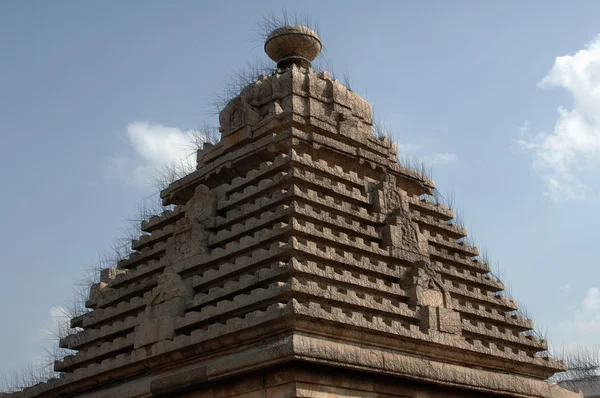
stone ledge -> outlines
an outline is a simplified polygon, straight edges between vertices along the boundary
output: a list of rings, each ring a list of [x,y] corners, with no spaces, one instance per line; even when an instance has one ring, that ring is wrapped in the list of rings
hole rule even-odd
[[[374,372],[399,376],[414,380],[433,383],[439,385],[450,386],[496,394],[506,394],[515,397],[568,398],[582,397],[581,394],[571,392],[560,387],[541,380],[465,367],[453,364],[440,362],[428,359],[423,359],[386,349],[321,339],[300,334],[293,334],[293,345],[294,357],[311,362],[331,364],[340,367],[364,370]]]
[[[360,341],[366,344],[381,344],[387,348],[394,347],[398,350],[415,352],[415,354],[450,362],[464,363],[498,370],[505,369],[507,362],[511,362],[511,372],[516,375],[520,374],[525,376],[540,378],[546,378],[558,371],[564,370],[564,365],[555,359],[543,358],[516,354],[509,350],[500,350],[493,346],[486,347],[479,341],[470,343],[458,336],[429,330],[423,333],[416,325],[404,324],[393,318],[379,314],[375,315],[366,315],[359,311],[350,313],[344,312],[342,308],[331,305],[323,305],[314,302],[304,303],[293,300],[294,313],[307,319],[318,319],[320,330],[310,326],[295,325],[296,330],[308,330],[332,336],[336,339]]]

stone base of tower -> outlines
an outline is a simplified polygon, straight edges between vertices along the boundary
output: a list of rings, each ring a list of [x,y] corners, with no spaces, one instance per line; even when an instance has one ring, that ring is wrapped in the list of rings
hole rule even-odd
[[[168,391],[155,391],[153,396],[162,396],[188,398],[301,398],[326,398],[343,397],[380,398],[413,397],[442,398],[493,397],[503,396],[520,397],[531,397],[539,395],[510,394],[505,391],[486,392],[479,390],[474,386],[470,389],[447,385],[437,385],[403,378],[339,368],[324,365],[296,362],[285,365],[268,368],[261,371],[237,376],[218,381],[186,386]],[[568,392],[567,395],[551,395],[554,396],[578,396]],[[557,387],[555,393],[560,391]]]
[[[273,338],[243,353],[231,353],[203,365],[199,363],[163,374],[154,375],[148,385],[150,394],[142,396],[165,397],[245,398],[330,397],[374,397],[381,398],[404,397],[492,397],[496,396],[564,398],[581,396],[541,380],[419,358],[386,348],[329,339],[313,335],[294,333],[289,335]]]
[[[24,397],[139,398],[143,397],[264,398],[310,397],[374,397],[381,398],[404,397],[434,398],[441,397],[481,397],[574,398],[583,396],[549,383],[542,379],[495,370],[494,358],[482,355],[477,365],[464,365],[464,358],[455,357],[455,361],[449,360],[449,348],[445,353],[445,358],[425,358],[396,349],[382,339],[380,344],[324,336],[306,331],[275,331],[269,334],[267,328],[261,328],[263,332],[258,339],[242,341],[239,336],[225,344],[215,340],[209,345],[185,348],[171,354],[169,362],[154,360],[145,364],[129,364],[119,369],[105,369],[92,378],[84,378],[77,382],[35,387],[17,395]],[[138,366],[137,375],[127,376],[127,366]],[[482,366],[488,360],[488,366]]]
[[[373,398],[418,397],[438,398],[489,397],[498,396],[475,391],[471,391],[450,387],[442,387],[399,378],[325,366],[298,362],[279,367],[266,369],[264,371],[231,378],[174,393],[168,396],[178,396],[182,398],[194,398],[198,397],[207,398],[297,398],[304,397],[317,398],[350,397]]]

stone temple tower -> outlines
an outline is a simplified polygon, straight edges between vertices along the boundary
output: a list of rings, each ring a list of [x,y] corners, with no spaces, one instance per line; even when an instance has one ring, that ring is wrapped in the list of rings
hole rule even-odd
[[[112,269],[103,270],[100,283],[92,287],[86,314],[71,320],[80,331],[61,340],[61,346],[77,351],[54,365],[65,376],[34,386],[16,395],[26,397],[207,397],[211,398],[306,397],[580,397],[544,380],[564,368],[564,363],[542,354],[548,345],[531,334],[532,322],[515,314],[517,303],[502,296],[503,283],[489,275],[489,266],[477,258],[478,250],[463,242],[467,232],[453,223],[453,211],[424,198],[433,192],[434,183],[421,174],[399,165],[395,145],[373,135],[371,105],[326,73],[313,70],[310,63],[321,51],[321,41],[315,32],[303,26],[284,26],[272,32],[265,44],[265,51],[277,64],[277,70],[244,88],[219,114],[221,141],[198,152],[197,170],[172,184],[160,194],[164,203],[176,207],[141,224],[144,235],[132,244],[135,253]]]

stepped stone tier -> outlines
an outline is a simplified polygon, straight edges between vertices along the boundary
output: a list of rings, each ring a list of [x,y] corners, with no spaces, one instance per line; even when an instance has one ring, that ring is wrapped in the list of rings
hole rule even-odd
[[[453,223],[453,211],[425,198],[433,192],[434,183],[418,172],[399,166],[396,145],[373,134],[371,105],[325,72],[314,71],[310,64],[322,48],[317,34],[305,27],[284,27],[270,35],[265,51],[280,65],[275,72],[244,88],[219,114],[221,140],[215,145],[206,144],[198,153],[197,170],[173,183],[160,194],[164,204],[176,207],[141,224],[144,235],[133,243],[134,255],[101,273],[101,283],[93,285],[87,306],[92,310],[70,322],[80,331],[61,340],[60,346],[77,351],[54,365],[64,376],[19,392],[24,397],[360,397],[580,397],[544,380],[565,367],[563,363],[543,354],[548,345],[531,334],[532,322],[514,313],[518,304],[502,295],[503,283],[489,275],[489,266],[478,259],[478,250],[465,242],[466,231]]]

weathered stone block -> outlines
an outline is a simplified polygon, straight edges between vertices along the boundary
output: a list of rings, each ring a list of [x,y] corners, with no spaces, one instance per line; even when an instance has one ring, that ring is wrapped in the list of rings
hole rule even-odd
[[[455,334],[460,334],[462,329],[462,325],[461,320],[460,313],[452,309],[446,308],[437,308],[438,313],[439,327],[439,331],[443,332]]]
[[[174,318],[170,317],[162,317],[164,318],[152,319],[147,319],[135,328],[134,337],[134,349],[136,349],[156,343],[165,340],[171,340],[175,337],[174,328]]]

